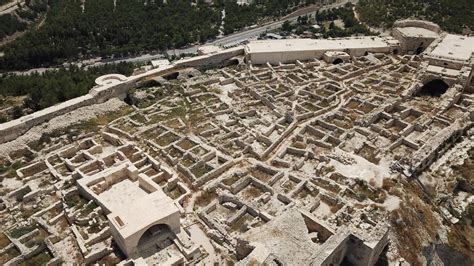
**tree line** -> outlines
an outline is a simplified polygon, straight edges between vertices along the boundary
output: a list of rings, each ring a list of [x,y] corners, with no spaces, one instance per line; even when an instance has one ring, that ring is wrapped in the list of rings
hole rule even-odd
[[[28,0],[29,8],[21,11],[24,16],[37,16],[48,7],[46,19],[39,27],[34,27],[23,36],[2,48],[4,56],[0,58],[0,71],[19,70],[56,65],[69,61],[73,61],[95,57],[125,57],[150,52],[159,52],[167,49],[184,47],[190,44],[203,43],[217,36],[222,22],[221,11],[225,8],[224,33],[228,34],[254,24],[264,18],[275,18],[288,14],[299,6],[316,3],[318,0],[255,0],[251,5],[238,5],[235,0],[215,0],[212,5],[203,3],[193,4],[188,0],[169,0],[165,5],[163,1],[113,0],[78,1],[74,0],[48,0],[47,5],[45,0]],[[8,35],[25,28],[23,24],[0,23],[0,34]]]
[[[308,0],[304,1],[296,0],[256,0],[248,5],[238,5],[236,1],[232,0],[215,0],[215,6],[225,9],[226,13],[224,20],[224,34],[230,34],[243,28],[256,24],[259,20],[266,19],[275,19],[286,15],[296,10],[298,7],[317,3],[322,1],[314,0]]]
[[[45,12],[46,12],[47,6],[46,0],[27,0],[23,6],[19,6],[15,11],[6,14],[0,15],[0,40],[2,40],[6,37],[14,34],[14,33],[26,30],[29,24],[31,24],[35,21]],[[12,0],[0,0],[0,5],[6,4]]]
[[[201,42],[215,37],[218,33],[218,27],[220,23],[220,12],[205,5],[191,5],[190,0],[173,0],[164,5],[161,1],[148,1],[124,0],[110,0],[85,1],[84,6],[81,6],[81,1],[71,0],[50,0],[46,21],[41,27],[33,29],[20,38],[4,47],[4,57],[0,58],[0,70],[27,69],[35,67],[57,65],[69,60],[76,60],[96,56],[106,57],[135,55],[148,51],[161,51],[169,48],[180,47],[196,42]]]
[[[343,7],[335,8],[318,12],[316,12],[315,17],[316,22],[322,24],[321,22],[327,21],[331,21],[327,27],[322,27],[323,38],[329,38],[344,37],[356,35],[364,35],[368,36],[373,35],[378,35],[378,32],[373,32],[366,26],[358,21],[355,17],[353,10],[353,5],[349,2]],[[333,21],[338,19],[343,21],[345,27],[343,28],[338,27]]]
[[[55,71],[49,71],[42,73],[33,73],[29,75],[20,75],[12,74],[1,76],[0,81],[0,95],[7,96],[17,96],[28,95],[28,97],[24,102],[22,108],[13,110],[16,112],[30,112],[37,111],[61,102],[86,94],[94,86],[94,82],[96,78],[102,75],[113,73],[118,73],[128,76],[132,74],[135,65],[129,63],[120,63],[116,64],[109,64],[101,66],[88,68],[87,71],[76,66],[72,66],[67,69],[63,68]],[[22,115],[13,114],[14,119]]]
[[[396,20],[411,18],[423,19],[431,21],[438,24],[446,31],[456,33],[462,33],[463,29],[467,27],[474,31],[474,1],[452,0],[399,0],[395,1],[391,0],[360,0],[356,7],[362,21],[371,26],[377,27],[390,28]]]

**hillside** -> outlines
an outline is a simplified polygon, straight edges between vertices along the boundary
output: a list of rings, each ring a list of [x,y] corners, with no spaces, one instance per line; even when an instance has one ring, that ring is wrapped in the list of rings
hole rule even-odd
[[[360,19],[371,26],[389,28],[397,19],[415,18],[428,20],[437,23],[446,31],[457,33],[461,33],[466,26],[474,31],[474,1],[452,0],[399,0],[395,1],[391,0],[361,0],[357,5],[357,11],[360,15]]]
[[[97,56],[105,58],[131,56],[148,52],[158,52],[173,48],[180,48],[192,44],[205,42],[216,37],[222,24],[221,10],[226,9],[226,16],[224,20],[224,33],[229,34],[264,19],[269,19],[287,14],[297,8],[301,1],[292,0],[286,1],[260,1],[248,6],[238,6],[234,0],[216,0],[213,5],[200,3],[192,5],[190,0],[173,0],[164,5],[162,1],[110,0],[84,1],[70,0],[48,0],[46,18],[40,26],[34,27],[21,37],[10,43],[0,47],[0,52],[4,52],[4,57],[0,57],[0,72],[8,70],[21,70],[44,66],[58,65],[68,61],[74,61]],[[0,22],[5,19],[4,27],[0,26],[0,41],[4,37],[26,29],[26,24],[17,19],[17,15],[8,15],[4,17],[0,16]],[[33,0],[28,3],[40,3],[45,0]],[[47,6],[41,5],[42,9],[34,14],[38,15]],[[304,3],[314,3],[316,0],[308,0]]]
[[[67,0],[51,0],[49,6],[46,21],[40,28],[32,30],[4,48],[5,55],[0,61],[0,69],[25,69],[45,65],[59,64],[67,60],[76,60],[86,55],[105,56],[125,56],[147,51],[166,49],[172,47],[181,47],[187,44],[208,39],[217,36],[220,20],[220,13],[205,6],[192,6],[188,0],[175,0],[172,4],[164,5],[157,2],[148,2],[146,5],[133,0],[122,0],[118,1],[108,0],[88,1],[82,6],[81,1]]]

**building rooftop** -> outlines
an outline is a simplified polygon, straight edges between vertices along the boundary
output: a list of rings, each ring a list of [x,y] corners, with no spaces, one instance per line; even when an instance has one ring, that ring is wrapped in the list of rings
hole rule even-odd
[[[108,216],[124,238],[135,233],[156,221],[180,211],[174,204],[172,199],[166,195],[160,187],[145,176],[139,176],[136,180],[137,170],[130,162],[127,162],[110,168],[93,175],[78,180],[79,185],[86,190],[111,212]]]
[[[401,32],[404,36],[411,37],[417,37],[434,38],[438,38],[439,36],[439,34],[435,32],[424,28],[416,27],[402,27],[396,29]]]
[[[438,43],[431,53],[428,55],[436,57],[440,57],[462,61],[466,61],[470,59],[474,50],[474,37],[471,37],[459,35],[447,34],[442,41]]]
[[[248,53],[268,53],[284,51],[286,52],[297,51],[331,50],[344,49],[354,49],[370,47],[371,48],[375,48],[379,47],[382,48],[390,46],[398,42],[392,38],[370,37],[360,37],[358,38],[334,39],[294,39],[253,41],[246,45],[246,49]]]
[[[167,196],[161,191],[156,191],[153,193],[147,194],[127,204],[122,204],[120,209],[114,209],[109,218],[112,221],[116,222],[118,226],[117,227],[122,235],[126,237],[133,234],[158,220],[162,217],[167,217],[175,213],[179,212],[179,210],[174,204],[172,199]],[[123,226],[118,223],[121,223],[113,218],[120,217],[121,221],[124,225]],[[116,195],[117,197],[121,197],[123,195]]]

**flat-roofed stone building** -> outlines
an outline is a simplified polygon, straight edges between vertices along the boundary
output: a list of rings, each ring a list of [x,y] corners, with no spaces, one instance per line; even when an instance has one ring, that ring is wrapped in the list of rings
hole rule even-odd
[[[266,64],[267,62],[271,64],[290,63],[297,61],[305,61],[315,59],[321,59],[325,52],[331,51],[338,52],[344,52],[352,56],[363,56],[369,53],[392,53],[398,51],[398,41],[391,37],[350,37],[352,38],[332,39],[293,39],[275,40],[253,41],[245,46],[246,60],[254,64]]]
[[[138,173],[138,169],[132,163],[124,163],[114,167],[110,168],[91,176],[87,176],[78,180],[78,184],[82,195],[94,201],[106,210],[112,235],[114,239],[123,252],[129,257],[139,257],[138,252],[138,248],[145,238],[159,234],[174,233],[179,233],[180,229],[180,217],[179,210],[171,198],[167,196],[159,186],[145,175]]]

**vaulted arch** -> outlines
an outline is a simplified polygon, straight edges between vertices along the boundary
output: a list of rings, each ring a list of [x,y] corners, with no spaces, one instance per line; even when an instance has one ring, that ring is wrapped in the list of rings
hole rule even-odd
[[[337,65],[335,64],[340,64],[344,62],[341,58],[336,58],[333,62],[333,64]]]
[[[443,94],[448,90],[449,86],[446,82],[440,79],[436,79],[428,82],[423,85],[417,94],[417,96],[430,96],[439,97]]]
[[[137,246],[137,251],[139,256],[146,257],[155,253],[173,244],[173,239],[175,238],[175,234],[167,224],[163,224],[159,223],[161,224],[156,224],[150,227],[145,231],[143,233],[138,241]]]

